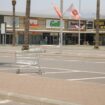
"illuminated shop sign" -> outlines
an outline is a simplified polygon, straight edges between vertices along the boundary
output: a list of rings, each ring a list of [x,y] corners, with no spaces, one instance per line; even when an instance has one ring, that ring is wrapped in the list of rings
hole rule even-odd
[[[79,29],[79,27],[81,31],[85,31],[86,29],[86,21],[81,20],[80,22],[80,28],[79,26],[79,21],[77,20],[70,20],[68,23],[68,29],[72,31],[78,31]]]
[[[94,22],[95,26],[94,26],[96,29],[96,25],[99,24],[99,29],[101,30],[105,30],[105,19],[100,19],[98,23],[96,19]]]
[[[62,26],[64,29],[64,22],[63,20],[62,25],[60,21],[61,20],[46,20],[46,28],[60,28]]]

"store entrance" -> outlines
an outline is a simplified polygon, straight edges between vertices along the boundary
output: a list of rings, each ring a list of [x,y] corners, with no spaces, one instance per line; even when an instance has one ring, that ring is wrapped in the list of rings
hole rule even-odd
[[[59,33],[43,33],[43,41],[44,43],[42,44],[54,45],[58,45],[59,41]]]
[[[0,37],[0,44],[6,44],[6,35],[5,34],[1,34]]]
[[[12,44],[12,36],[13,35],[9,34],[4,35],[6,34],[1,34],[0,37],[0,44]]]
[[[72,34],[68,33],[66,34],[65,35],[65,44],[68,45],[73,45],[78,44],[78,35],[76,34]]]
[[[13,36],[11,34],[7,34],[6,37],[6,44],[12,44],[12,40]]]

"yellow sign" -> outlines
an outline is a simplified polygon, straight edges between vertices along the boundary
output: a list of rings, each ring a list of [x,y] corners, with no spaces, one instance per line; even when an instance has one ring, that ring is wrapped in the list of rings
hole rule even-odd
[[[105,19],[100,19],[99,21],[95,20],[94,24],[95,22],[95,29],[98,23],[99,25],[99,29],[101,30],[105,30]]]

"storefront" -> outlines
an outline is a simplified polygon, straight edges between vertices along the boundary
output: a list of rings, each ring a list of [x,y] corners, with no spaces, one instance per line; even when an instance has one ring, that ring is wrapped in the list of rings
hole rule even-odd
[[[95,41],[94,42],[95,38],[96,31],[95,33],[94,19],[93,21],[81,20],[79,26],[79,21],[77,20],[64,19],[62,23],[60,23],[60,20],[56,18],[55,18],[31,17],[29,21],[29,44],[38,45],[42,44],[41,45],[45,44],[50,45],[57,45],[59,44],[60,30],[62,28],[63,41],[63,45],[74,45],[78,44],[79,32],[80,34],[80,44],[82,45],[86,44],[93,45]],[[5,24],[6,22],[6,34],[1,34],[0,32],[0,44],[12,44],[13,34],[12,35],[13,27],[13,23],[12,16],[6,15],[7,16],[2,15],[0,17],[0,24],[4,22]],[[15,23],[16,33],[16,44],[23,44],[24,42],[24,23],[24,16],[17,16],[15,20],[16,24]],[[105,45],[105,29],[101,29],[104,28],[105,28],[104,20],[103,19],[100,23],[100,28],[101,26],[100,33],[100,43],[101,45]]]

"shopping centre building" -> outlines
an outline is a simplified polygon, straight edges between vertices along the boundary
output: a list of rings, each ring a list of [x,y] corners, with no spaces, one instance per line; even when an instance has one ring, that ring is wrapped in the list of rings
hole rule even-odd
[[[59,43],[60,29],[60,22],[59,18],[51,16],[42,16],[34,15],[35,14],[31,15],[29,20],[30,24],[29,35],[29,43],[32,44],[43,44],[56,45]],[[79,22],[78,20],[74,20],[64,17],[62,24],[63,26],[63,44],[66,45],[74,45],[78,44],[79,28]],[[96,33],[95,28],[95,20],[91,20],[81,19],[80,24],[80,41],[81,45],[86,44],[93,45]],[[13,25],[12,12],[6,12],[0,11],[0,24],[5,23],[6,23],[6,34],[1,34],[1,31],[0,34],[0,44],[12,44],[13,32]],[[17,45],[19,44],[23,44],[24,42],[24,35],[25,19],[25,15],[22,13],[16,13],[16,26],[15,24],[16,30],[16,41]],[[103,19],[101,19],[100,24],[100,45],[105,45],[105,20]]]

